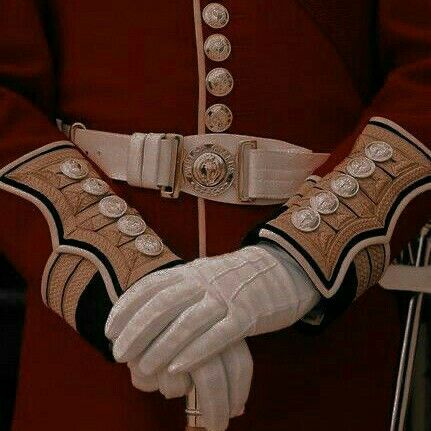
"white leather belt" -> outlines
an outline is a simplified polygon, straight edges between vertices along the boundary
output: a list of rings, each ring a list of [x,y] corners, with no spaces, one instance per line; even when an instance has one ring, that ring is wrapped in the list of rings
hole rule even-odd
[[[185,136],[167,133],[137,133],[130,135],[111,133],[87,129],[79,123],[69,126],[58,121],[59,128],[94,162],[112,179],[126,181],[133,186],[160,190],[162,196],[176,198],[181,191],[211,200],[235,204],[264,205],[285,202],[309,175],[328,158],[329,154],[314,153],[307,149],[278,140],[230,134],[212,134]]]

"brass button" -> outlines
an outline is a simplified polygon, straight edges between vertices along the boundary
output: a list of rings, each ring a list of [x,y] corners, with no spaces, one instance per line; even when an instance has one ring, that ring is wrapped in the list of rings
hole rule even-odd
[[[349,161],[347,165],[346,170],[350,175],[356,178],[366,178],[371,176],[374,172],[376,168],[375,163],[367,157],[363,156],[358,156]]]
[[[109,191],[109,187],[107,183],[99,178],[95,178],[91,177],[93,178],[88,178],[81,182],[81,186],[83,190],[89,194],[96,196],[101,196],[105,194]]]
[[[232,112],[229,107],[223,104],[215,104],[206,109],[205,122],[206,126],[211,132],[220,133],[226,131],[231,125],[233,120],[233,116]]]
[[[310,198],[310,206],[315,210],[321,214],[325,214],[326,215],[334,213],[338,209],[339,205],[339,201],[336,195],[329,191],[321,191],[315,195]]]
[[[223,68],[214,68],[207,74],[206,81],[206,86],[208,91],[212,94],[218,97],[225,96],[231,92],[234,84],[233,78],[231,74],[227,69]]]
[[[147,226],[144,220],[138,215],[129,214],[121,217],[117,222],[117,226],[120,232],[126,235],[131,236],[137,236],[142,234],[146,231]]]
[[[207,25],[212,28],[219,29],[224,27],[228,24],[229,20],[229,15],[228,11],[225,6],[218,3],[210,3],[204,8],[202,13],[203,19]]]
[[[164,247],[162,242],[159,238],[152,234],[142,234],[135,239],[135,246],[139,251],[145,255],[150,256],[159,256],[162,252]]]
[[[124,215],[127,210],[127,205],[125,201],[119,197],[114,195],[103,198],[99,203],[99,207],[100,213],[109,218],[118,218]]]
[[[321,223],[321,219],[319,213],[315,210],[309,207],[305,207],[307,208],[302,208],[292,213],[291,219],[292,223],[295,227],[297,229],[303,232],[311,232],[317,229]]]
[[[385,162],[393,157],[393,149],[391,145],[383,141],[374,141],[366,146],[365,151],[366,156],[370,159],[376,162]]]
[[[335,194],[341,197],[345,198],[349,198],[354,196],[358,193],[359,189],[359,184],[357,180],[353,177],[349,175],[344,174],[340,174],[338,177],[334,178],[331,182],[331,188]]]
[[[60,169],[63,174],[69,178],[77,180],[85,178],[89,174],[89,169],[87,165],[84,161],[77,159],[72,158],[66,160],[60,165]]]
[[[205,53],[210,60],[219,62],[226,60],[229,56],[231,52],[231,46],[230,42],[227,37],[221,34],[213,34],[207,38],[204,44],[204,49]]]

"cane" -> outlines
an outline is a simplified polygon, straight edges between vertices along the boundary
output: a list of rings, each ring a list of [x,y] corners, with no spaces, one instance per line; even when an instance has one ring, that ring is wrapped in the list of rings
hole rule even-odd
[[[193,388],[187,397],[187,405],[186,409],[187,421],[186,431],[205,431],[205,429],[201,423],[201,414],[199,410],[198,399],[197,395],[196,388]]]
[[[422,309],[424,296],[424,293],[416,293],[410,298],[404,334],[396,386],[395,397],[393,406],[390,431],[403,431],[405,426],[405,421],[410,394],[410,389],[419,330]],[[418,246],[416,256],[414,256],[413,245],[409,244],[407,251],[402,254],[401,259],[402,263],[418,267],[430,264],[431,242],[430,236],[431,230],[431,223],[428,223],[422,230],[418,240]]]
[[[201,422],[201,414],[199,408],[198,397],[197,392],[194,386],[186,398],[186,411],[187,422],[186,431],[206,431]],[[206,257],[206,233],[205,210],[205,202],[203,198],[198,198],[198,218],[199,240],[199,253],[200,257]]]

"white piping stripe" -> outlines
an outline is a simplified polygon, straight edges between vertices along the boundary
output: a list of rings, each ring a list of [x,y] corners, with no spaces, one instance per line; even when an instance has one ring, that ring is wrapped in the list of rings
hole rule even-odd
[[[205,78],[206,74],[205,63],[205,55],[203,47],[203,35],[201,11],[201,7],[200,0],[193,0],[194,10],[194,18],[196,39],[198,74],[199,91],[198,110],[198,134],[205,134],[205,119],[206,97],[206,93]],[[198,198],[198,222],[199,244],[199,257],[205,257],[207,252],[206,247],[206,224],[205,201],[203,198]]]
[[[205,64],[205,55],[203,45],[203,34],[201,12],[201,4],[200,0],[193,0],[195,30],[197,54],[198,76],[199,93],[198,98],[198,134],[205,134],[205,119],[206,97],[206,90],[205,79],[206,75]],[[198,197],[198,226],[199,248],[199,257],[206,257],[206,240],[207,236],[206,231],[206,222],[205,199]],[[195,386],[187,397],[187,408],[198,412],[199,406],[198,395]],[[202,426],[201,421],[199,416],[187,414],[188,427],[193,428],[197,428]]]
[[[198,198],[198,221],[199,243],[199,257],[206,257],[207,253],[206,246],[206,240],[207,236],[206,229],[206,221],[205,200],[202,198]]]

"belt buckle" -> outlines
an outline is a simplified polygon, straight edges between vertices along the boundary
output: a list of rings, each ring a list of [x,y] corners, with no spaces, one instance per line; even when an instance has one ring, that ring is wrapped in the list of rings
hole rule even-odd
[[[246,173],[245,168],[244,154],[246,149],[257,149],[257,140],[245,140],[240,142],[238,150],[238,164],[237,162],[238,170],[238,186],[237,190],[238,194],[238,199],[242,202],[253,202],[255,199],[248,196],[245,191],[245,186],[249,184],[245,177]]]
[[[234,181],[236,174],[236,169],[235,156],[225,147],[214,142],[199,145],[191,149],[185,157],[183,165],[183,176],[188,185],[200,196],[210,199],[222,195],[230,188]]]
[[[161,196],[165,198],[170,198],[174,199],[178,198],[180,191],[180,184],[181,176],[180,174],[183,154],[183,150],[184,136],[170,133],[165,135],[165,138],[169,139],[170,138],[177,140],[177,145],[172,156],[175,161],[174,169],[173,174],[173,186],[161,186],[160,189]]]

